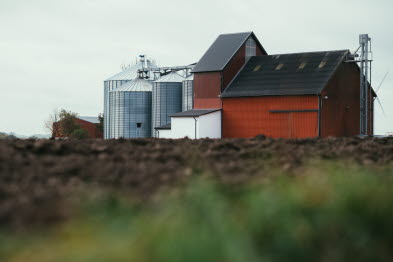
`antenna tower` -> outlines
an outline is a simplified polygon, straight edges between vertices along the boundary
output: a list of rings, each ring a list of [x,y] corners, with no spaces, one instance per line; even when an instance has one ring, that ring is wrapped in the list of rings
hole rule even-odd
[[[369,126],[371,114],[370,116],[371,109],[372,99],[371,91],[372,69],[372,58],[371,39],[368,34],[360,34],[359,37],[359,42],[360,46],[358,48],[354,53],[350,55],[348,62],[354,62],[359,63],[360,69],[360,133],[361,136],[368,136],[371,132],[371,123]]]

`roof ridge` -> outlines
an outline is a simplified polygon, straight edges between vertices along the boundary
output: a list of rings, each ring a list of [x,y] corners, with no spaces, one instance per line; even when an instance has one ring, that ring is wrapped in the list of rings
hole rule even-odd
[[[250,34],[254,32],[252,31],[245,31],[243,32],[229,33],[219,34],[222,35],[229,35],[244,34]]]
[[[350,50],[348,49],[341,49],[339,50],[333,50],[317,51],[302,52],[288,53],[275,54],[265,55],[266,56],[274,56],[287,55],[304,54],[314,54],[319,53],[336,52],[350,52]]]

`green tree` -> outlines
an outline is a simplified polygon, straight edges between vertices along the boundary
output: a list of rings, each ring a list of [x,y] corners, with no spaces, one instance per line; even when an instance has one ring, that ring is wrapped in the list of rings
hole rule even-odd
[[[73,132],[78,129],[80,129],[80,126],[77,124],[76,119],[78,116],[78,114],[71,111],[68,111],[64,109],[61,109],[59,113],[59,121],[62,135],[67,136],[65,137],[70,137]]]
[[[75,139],[84,139],[88,138],[88,132],[85,130],[81,128],[77,128],[79,129],[74,130],[70,135],[69,137]]]
[[[102,132],[103,132],[104,122],[104,116],[101,112],[98,116],[99,122],[100,123],[96,124],[97,128]]]

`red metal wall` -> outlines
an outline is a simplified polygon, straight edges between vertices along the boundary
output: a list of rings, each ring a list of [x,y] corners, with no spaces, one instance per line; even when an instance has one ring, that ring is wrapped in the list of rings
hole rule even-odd
[[[360,118],[360,71],[357,65],[349,63],[342,63],[333,77],[321,94],[321,136],[326,137],[330,136],[341,137],[354,136],[359,134]],[[369,134],[373,135],[373,102],[371,102],[371,109],[369,113]],[[327,99],[323,98],[327,95]]]
[[[257,44],[256,52],[256,56],[258,56],[267,55]]]
[[[76,121],[80,126],[80,127],[88,132],[89,138],[103,138],[103,135],[101,131],[97,128],[96,124],[79,119],[76,119]]]
[[[300,112],[272,113],[271,110],[318,110],[318,96],[270,96],[268,97],[223,98],[223,138],[247,138],[262,134],[269,137],[278,138],[305,138],[318,136],[318,112]]]
[[[196,73],[194,76],[194,109],[207,109],[222,108],[221,101],[219,97],[221,89],[221,72],[208,72],[204,73]]]
[[[245,63],[245,43],[231,60],[225,68],[224,67],[223,74],[223,83],[221,91],[224,91],[243,66]]]

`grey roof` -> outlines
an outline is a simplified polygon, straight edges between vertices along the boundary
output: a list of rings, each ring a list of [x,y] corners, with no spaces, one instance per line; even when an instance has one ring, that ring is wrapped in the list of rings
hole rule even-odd
[[[243,32],[245,33],[225,34],[220,35],[210,47],[197,64],[194,68],[192,72],[203,72],[222,71],[231,59],[248,39],[251,35],[254,38],[257,44],[262,50],[266,54],[266,52],[256,37],[253,32]]]
[[[176,113],[169,116],[174,117],[196,117],[212,113],[218,111],[222,110],[220,109],[192,109],[187,111]]]
[[[170,83],[177,82],[182,82],[186,79],[184,77],[175,72],[172,72],[168,74],[153,82],[158,82],[156,83],[163,82],[172,82]]]
[[[158,127],[155,127],[156,130],[170,130],[171,128],[171,123],[169,123],[162,126]]]
[[[338,51],[332,51],[276,55],[253,57],[249,59],[245,66],[241,70],[228,87],[222,94],[221,97],[245,97],[256,96],[279,95],[295,95],[320,94],[338,67],[345,59],[348,50],[342,50]]]
[[[143,64],[142,62],[138,62],[138,63],[117,74],[105,80],[106,81],[126,80],[132,80],[137,78],[138,76],[138,70],[143,68]],[[155,68],[158,66],[150,62],[147,62],[147,67],[150,68]]]
[[[98,117],[84,116],[80,116],[76,118],[92,123],[96,124],[100,123],[99,119]]]
[[[130,81],[111,91],[109,92],[152,92],[152,86],[153,86],[151,82],[143,79],[139,79],[140,78]]]

